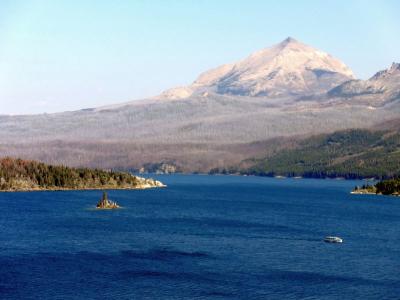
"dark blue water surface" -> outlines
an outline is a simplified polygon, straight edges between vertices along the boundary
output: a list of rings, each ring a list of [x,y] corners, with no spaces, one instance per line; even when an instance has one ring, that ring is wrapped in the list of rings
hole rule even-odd
[[[109,191],[109,198],[118,202],[124,209],[109,211],[97,211],[93,208],[101,196],[101,191],[0,193],[0,298],[5,299],[400,299],[400,199],[395,197],[350,195],[349,191],[358,183],[354,181],[256,178],[256,177],[175,175],[159,177],[169,188],[138,191]],[[338,235],[344,239],[344,244],[326,244],[321,240],[327,235]]]

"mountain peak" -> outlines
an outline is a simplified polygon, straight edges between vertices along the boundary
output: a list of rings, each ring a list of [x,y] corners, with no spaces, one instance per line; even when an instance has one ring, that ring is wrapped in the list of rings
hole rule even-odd
[[[288,36],[290,37],[288,37],[279,44],[284,45],[292,43],[299,43],[297,40],[292,37]]]
[[[302,43],[290,36],[277,45],[254,52],[246,58],[235,63],[224,65],[201,74],[191,86],[183,88],[173,89],[161,95],[166,98],[185,98],[194,93],[203,94],[213,93],[246,96],[263,96],[274,97],[295,95],[300,96],[325,92],[346,81],[353,78],[353,73],[345,64],[326,53]]]
[[[278,44],[277,44],[274,46],[266,48],[262,50],[261,51],[269,49],[274,47],[282,51],[287,50],[299,49],[303,49],[309,47],[303,43],[297,40],[292,37],[287,37],[287,38]]]

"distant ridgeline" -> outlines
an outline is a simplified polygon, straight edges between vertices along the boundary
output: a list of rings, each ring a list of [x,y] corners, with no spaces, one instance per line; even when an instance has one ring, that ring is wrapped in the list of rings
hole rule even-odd
[[[10,158],[0,159],[0,191],[9,191],[50,190],[77,189],[125,189],[146,188],[162,186],[160,182],[150,179],[146,179],[135,176],[128,173],[99,170],[100,169],[76,168],[71,168],[64,166],[58,166],[48,165],[41,162]]]
[[[282,150],[268,157],[260,159],[250,159],[243,162],[244,165],[251,166],[246,168],[240,167],[233,167],[227,170],[212,170],[212,173],[236,173],[267,176],[284,176],[293,177],[297,176],[317,178],[334,177],[343,177],[349,179],[376,177],[374,178],[390,178],[400,176],[400,132],[359,130],[352,130],[340,131],[330,134],[324,134],[308,138],[300,141],[296,147],[292,149]]]

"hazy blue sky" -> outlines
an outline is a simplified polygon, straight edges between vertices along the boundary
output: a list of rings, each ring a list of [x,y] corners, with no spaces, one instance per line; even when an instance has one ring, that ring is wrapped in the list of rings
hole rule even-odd
[[[386,68],[394,61],[400,61],[400,1],[243,1],[226,0],[192,1],[109,1],[61,0],[35,1],[1,0],[0,5],[0,114],[51,112],[91,107],[137,99],[155,95],[168,88],[191,83],[199,73],[216,66],[243,58],[254,51],[277,43],[289,36],[327,52],[342,60],[361,78],[367,78],[377,71]]]

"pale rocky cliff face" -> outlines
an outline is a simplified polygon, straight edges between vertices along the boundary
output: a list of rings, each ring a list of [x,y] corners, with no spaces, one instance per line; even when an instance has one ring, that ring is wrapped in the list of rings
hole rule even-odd
[[[294,95],[303,95],[321,93],[325,92],[338,85],[353,78],[353,72],[342,62],[326,53],[304,44],[292,38],[288,38],[282,42],[269,48],[263,49],[236,63],[224,65],[201,74],[193,84],[187,87],[177,88],[166,91],[160,96],[168,99],[185,98],[195,94],[202,94],[211,92],[219,94],[249,96],[265,96],[272,97]]]

